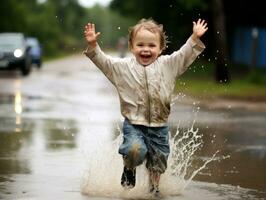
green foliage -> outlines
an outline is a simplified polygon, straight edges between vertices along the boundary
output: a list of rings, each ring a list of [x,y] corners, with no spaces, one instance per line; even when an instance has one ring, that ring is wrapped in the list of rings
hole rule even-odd
[[[97,26],[98,31],[102,32],[100,38],[100,42],[107,47],[114,47],[119,37],[128,35],[127,34],[128,27],[133,24],[132,20],[122,17],[118,14],[104,7],[97,6],[88,9],[79,5],[78,0],[47,0],[42,3],[36,0],[26,0],[22,1],[16,0],[2,0],[0,8],[0,32],[23,32],[27,36],[37,37],[42,44],[45,57],[54,57],[58,55],[73,53],[84,50],[85,43],[83,33],[84,26],[89,20],[95,23]]]
[[[200,17],[206,18],[205,13],[208,7],[207,0],[192,0],[188,1],[184,0],[144,0],[126,0],[128,1],[120,0],[113,0],[110,5],[111,9],[116,10],[124,16],[129,16],[133,17],[137,20],[144,18],[152,18],[162,24],[163,24],[170,41],[168,51],[171,52],[181,46],[190,35],[192,32],[192,21]]]
[[[0,32],[23,32],[27,36],[33,36],[38,38],[42,44],[45,56],[53,56],[62,52],[70,52],[81,47],[83,40],[82,30],[86,19],[86,9],[80,6],[77,0],[47,0],[43,3],[40,3],[36,0],[26,0],[22,1],[16,0],[1,0],[0,15],[1,20],[0,23]]]
[[[192,10],[196,8],[200,8],[202,10],[206,10],[208,6],[207,2],[202,0],[188,0],[190,1],[184,0],[175,0],[175,2],[179,4],[184,8],[187,10]]]
[[[123,37],[127,36],[128,32],[128,28],[133,25],[136,21],[129,18],[122,17],[117,13],[113,11],[108,8],[99,6],[100,5],[97,5],[92,8],[88,8],[88,22],[93,22],[96,26],[96,31],[101,33],[99,40],[100,39],[99,43],[106,48],[112,48],[116,47],[117,42],[119,38],[123,36]]]
[[[0,12],[0,30],[1,32],[8,31],[14,31],[23,29],[23,28],[26,24],[26,8],[23,3],[20,2],[22,1],[10,0],[3,0],[1,1]]]

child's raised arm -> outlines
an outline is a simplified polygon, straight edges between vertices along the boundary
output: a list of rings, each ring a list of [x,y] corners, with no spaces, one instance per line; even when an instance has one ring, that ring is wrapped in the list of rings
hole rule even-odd
[[[204,50],[205,46],[201,41],[200,38],[208,29],[207,24],[205,21],[206,20],[198,19],[197,22],[193,22],[193,32],[192,34],[185,44],[177,51],[173,52],[170,56],[166,57],[166,61],[170,67],[169,73],[171,77],[173,74],[175,77],[173,78],[175,78],[185,72],[187,69],[202,51]]]
[[[192,38],[193,40],[197,40],[208,30],[207,23],[206,24],[205,20],[198,19],[198,21],[196,22],[193,21],[193,31]]]
[[[97,39],[100,34],[100,32],[97,32],[96,34],[95,29],[95,24],[91,23],[87,23],[89,24],[85,25],[84,30],[84,36],[87,42],[90,47],[96,47],[97,41]]]

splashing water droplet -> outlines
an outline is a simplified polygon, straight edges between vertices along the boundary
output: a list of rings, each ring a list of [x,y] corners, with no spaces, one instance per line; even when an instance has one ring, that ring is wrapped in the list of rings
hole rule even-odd
[[[81,193],[93,196],[98,196],[137,199],[139,198],[144,199],[151,199],[147,192],[149,187],[149,181],[147,169],[143,164],[138,167],[137,168],[136,178],[137,182],[136,186],[131,190],[124,191],[120,184],[120,180],[123,169],[123,162],[121,156],[116,151],[122,142],[123,138],[122,131],[118,127],[120,134],[113,142],[99,142],[98,149],[97,151],[93,150],[89,153],[87,158],[89,167],[85,175]],[[194,129],[194,122],[191,127],[181,132],[178,126],[176,133],[169,134],[174,136],[170,140],[170,147],[171,151],[169,156],[168,165],[169,166],[161,179],[160,189],[163,194],[170,195],[179,195],[188,185],[191,181],[201,170],[205,168],[207,164],[217,159],[215,158],[218,151],[210,157],[202,159],[198,158],[199,162],[197,166],[193,165],[195,158],[195,153],[202,148],[203,144],[202,139],[203,135],[198,133],[198,129]]]

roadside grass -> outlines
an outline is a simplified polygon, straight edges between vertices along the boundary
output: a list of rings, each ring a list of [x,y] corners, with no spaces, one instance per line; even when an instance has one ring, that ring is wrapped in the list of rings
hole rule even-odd
[[[190,67],[181,77],[177,79],[176,84],[176,92],[180,92],[185,94],[191,96],[202,99],[219,98],[235,99],[240,100],[262,101],[266,101],[266,69],[253,69],[251,70],[244,66],[237,65],[233,65],[229,67],[230,79],[230,83],[217,83],[215,80],[215,68],[213,63],[207,62],[198,61]]]
[[[67,58],[66,57],[79,54],[82,55],[82,51],[73,51],[69,52],[58,52],[52,55],[46,56],[45,54],[43,57],[43,62],[51,61],[63,58]]]

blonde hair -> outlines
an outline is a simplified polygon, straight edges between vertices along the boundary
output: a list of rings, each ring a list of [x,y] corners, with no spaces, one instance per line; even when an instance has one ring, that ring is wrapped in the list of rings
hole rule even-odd
[[[129,47],[132,48],[133,44],[133,40],[137,32],[142,28],[147,30],[153,33],[158,33],[160,37],[160,48],[161,50],[165,50],[168,42],[167,37],[163,29],[163,25],[162,24],[158,24],[157,22],[150,18],[148,19],[143,18],[135,25],[129,28]]]

